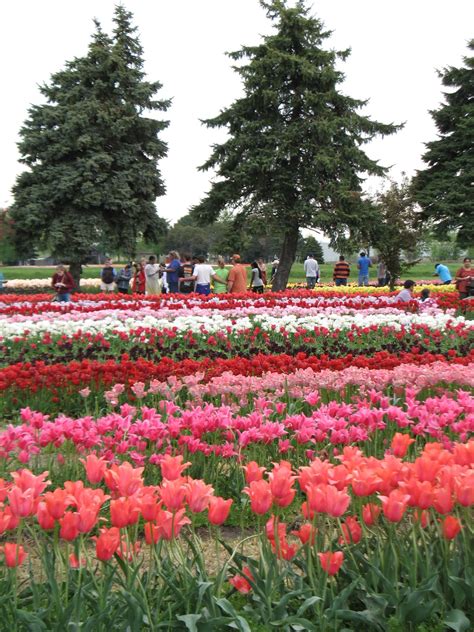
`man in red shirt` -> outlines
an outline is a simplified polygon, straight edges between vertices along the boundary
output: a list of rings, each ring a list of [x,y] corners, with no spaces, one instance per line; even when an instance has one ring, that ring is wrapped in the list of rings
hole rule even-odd
[[[247,290],[247,274],[246,269],[240,262],[240,255],[234,254],[232,258],[233,267],[230,270],[227,282],[227,291],[230,293],[245,293]]]

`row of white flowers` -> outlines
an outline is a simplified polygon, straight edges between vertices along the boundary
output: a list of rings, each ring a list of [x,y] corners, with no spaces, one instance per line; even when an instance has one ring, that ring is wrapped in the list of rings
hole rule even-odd
[[[126,333],[142,327],[160,330],[172,328],[179,332],[191,331],[196,332],[203,330],[212,333],[225,330],[236,332],[251,328],[258,324],[263,330],[284,329],[289,332],[295,332],[299,329],[312,330],[317,327],[323,327],[330,330],[347,329],[353,327],[388,326],[397,330],[414,325],[424,325],[432,329],[443,329],[461,324],[471,326],[470,321],[436,310],[415,314],[402,312],[398,310],[366,310],[341,313],[335,310],[324,310],[311,314],[279,314],[263,313],[252,316],[245,315],[229,317],[217,312],[176,316],[169,310],[167,317],[159,317],[150,310],[139,310],[134,312],[105,310],[100,312],[71,315],[41,318],[13,316],[0,318],[0,338],[6,339],[23,335],[34,336],[46,333],[72,335],[78,331],[96,333],[111,334],[116,331]]]

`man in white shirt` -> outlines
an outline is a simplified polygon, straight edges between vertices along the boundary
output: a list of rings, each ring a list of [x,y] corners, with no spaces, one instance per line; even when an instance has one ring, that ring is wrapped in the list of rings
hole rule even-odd
[[[319,275],[319,267],[317,262],[312,254],[309,254],[307,258],[304,263],[304,268],[307,284],[307,289],[314,289],[317,279]]]
[[[196,293],[206,296],[210,294],[211,285],[211,279],[216,280],[218,278],[214,270],[211,265],[205,263],[205,257],[201,255],[197,257],[198,263],[194,267],[193,276],[188,278],[188,280],[195,280],[195,289]]]

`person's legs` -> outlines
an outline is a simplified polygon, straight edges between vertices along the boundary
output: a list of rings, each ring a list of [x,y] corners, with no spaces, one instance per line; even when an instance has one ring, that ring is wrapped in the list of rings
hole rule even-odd
[[[197,284],[196,287],[196,291],[197,293],[202,295],[206,295],[206,296],[210,294],[210,284]]]
[[[178,293],[178,282],[170,282],[168,283],[169,287],[169,292],[172,293]]]
[[[307,284],[307,288],[309,289],[313,289],[315,287],[316,281],[316,277],[312,277],[308,276],[309,277],[306,277]]]
[[[57,295],[57,298],[58,302],[69,302],[70,300],[70,294],[68,293],[61,293]]]
[[[364,286],[368,286],[369,282],[369,280],[368,275],[360,274],[359,275],[359,285]]]

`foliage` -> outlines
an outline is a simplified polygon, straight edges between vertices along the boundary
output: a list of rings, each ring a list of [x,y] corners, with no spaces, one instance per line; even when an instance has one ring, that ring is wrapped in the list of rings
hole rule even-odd
[[[209,159],[201,166],[201,170],[216,169],[217,176],[205,198],[192,211],[203,222],[214,221],[224,209],[236,210],[239,215],[257,217],[269,228],[283,233],[280,262],[273,289],[282,289],[286,286],[291,266],[295,258],[300,227],[317,227],[330,234],[343,234],[348,226],[361,223],[364,205],[360,195],[364,174],[383,175],[384,169],[364,153],[361,146],[379,134],[386,135],[397,131],[397,126],[372,121],[358,112],[366,103],[346,96],[338,89],[344,74],[335,68],[339,60],[345,61],[350,51],[327,50],[322,46],[331,33],[325,31],[320,20],[309,15],[309,10],[301,0],[292,8],[281,0],[261,2],[275,26],[275,33],[264,37],[262,43],[228,54],[234,62],[249,61],[234,67],[242,81],[244,95],[214,118],[203,121],[210,128],[227,128],[228,140],[215,146]]]
[[[15,229],[13,221],[7,209],[3,210],[0,209],[0,262],[7,265],[15,262],[18,258],[14,243]]]
[[[324,264],[324,254],[323,249],[319,242],[312,236],[305,237],[307,238],[301,237],[298,243],[297,253],[296,254],[300,261],[304,261],[308,254],[312,254],[317,261],[319,265]]]
[[[424,238],[429,249],[430,257],[432,261],[437,262],[445,260],[452,260],[459,259],[462,253],[462,251],[457,240],[457,234],[453,231],[451,231],[441,240],[434,238]]]
[[[474,143],[474,55],[474,39],[467,44],[471,55],[464,58],[465,66],[445,68],[440,74],[443,86],[449,90],[444,93],[445,101],[438,109],[430,111],[438,131],[438,138],[426,144],[427,150],[422,157],[428,168],[418,172],[414,182],[414,193],[417,200],[423,208],[423,220],[433,221],[438,235],[442,240],[448,230],[456,230],[459,244],[467,246],[474,244],[474,198],[472,188],[472,176],[474,168],[474,154],[472,150]]]
[[[392,183],[389,189],[378,194],[375,200],[374,209],[368,228],[368,234],[371,245],[377,249],[380,258],[385,264],[390,275],[390,283],[392,290],[397,280],[405,270],[410,269],[414,263],[412,259],[404,260],[404,252],[410,258],[416,250],[421,237],[421,231],[419,223],[419,212],[411,194],[408,180],[404,180],[402,184]]]
[[[131,22],[132,16],[121,5],[115,8],[113,37],[106,36],[98,23],[86,56],[66,63],[66,67],[52,76],[50,83],[39,88],[47,103],[31,106],[29,116],[21,130],[19,147],[23,163],[29,168],[18,177],[14,190],[15,201],[12,211],[16,229],[19,251],[28,253],[35,244],[49,249],[55,257],[73,263],[76,277],[92,246],[100,242],[108,244],[111,251],[121,250],[131,257],[134,253],[139,235],[155,240],[164,226],[156,213],[155,198],[164,194],[164,186],[157,164],[167,153],[167,146],[158,136],[168,123],[150,117],[150,112],[167,110],[170,101],[154,99],[161,83],[146,81],[143,69],[142,50]]]

